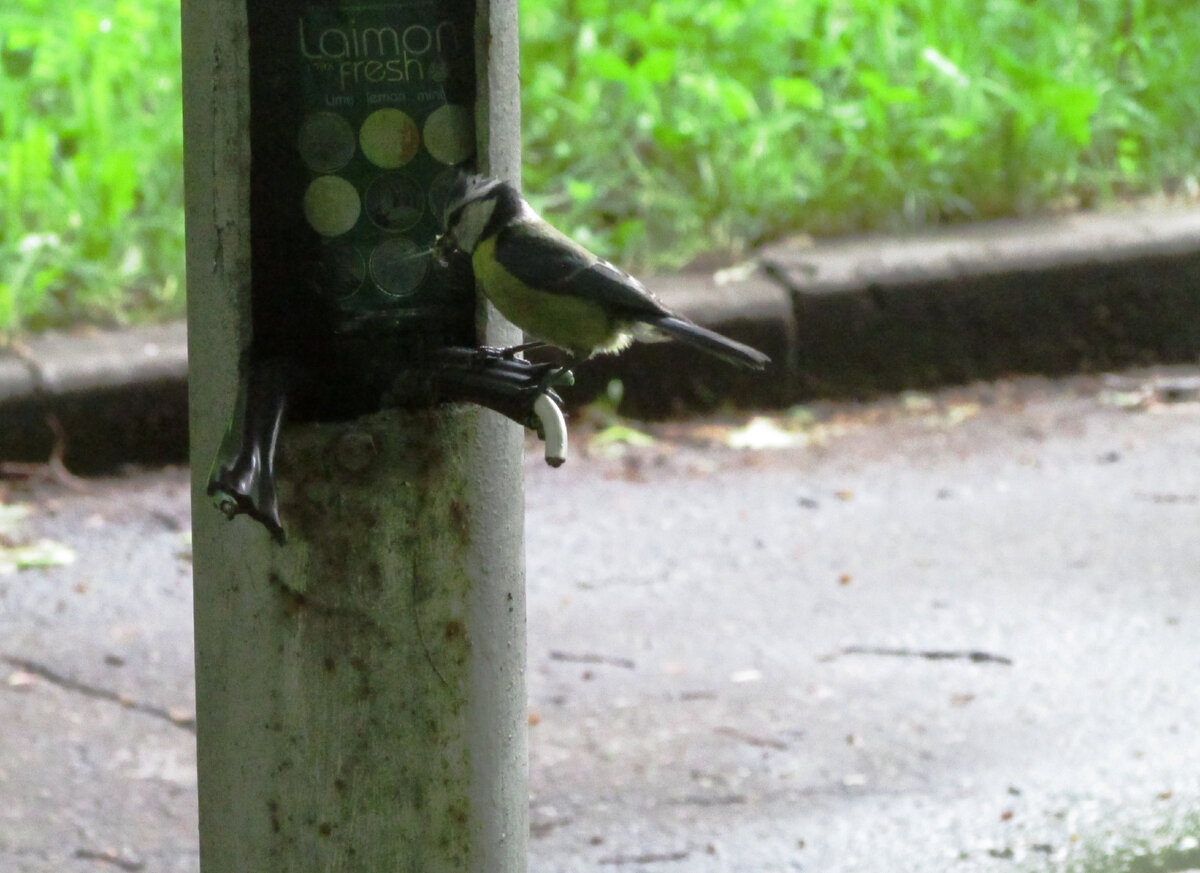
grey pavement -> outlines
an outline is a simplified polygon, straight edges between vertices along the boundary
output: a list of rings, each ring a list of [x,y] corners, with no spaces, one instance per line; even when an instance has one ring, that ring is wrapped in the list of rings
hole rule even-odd
[[[1200,869],[1200,633],[1200,370],[1126,372],[1119,377],[1002,381],[865,405],[819,404],[746,427],[747,417],[652,426],[652,446],[604,446],[578,422],[572,460],[551,471],[530,446],[527,481],[532,839],[530,869],[536,873],[587,871],[1119,871]],[[77,551],[74,565],[0,576],[0,870],[33,873],[113,870],[196,871],[195,798],[186,476],[178,469],[91,482],[84,494],[48,482],[12,487],[8,496],[34,505],[29,534],[62,540]]]

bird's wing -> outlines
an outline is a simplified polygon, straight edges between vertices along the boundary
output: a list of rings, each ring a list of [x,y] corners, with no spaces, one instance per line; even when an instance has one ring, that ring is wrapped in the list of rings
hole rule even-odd
[[[565,235],[551,228],[552,234],[531,235],[516,228],[505,228],[497,236],[495,257],[506,270],[527,285],[549,292],[584,298],[597,304],[614,315],[636,318],[646,318],[670,314],[635,278],[605,260],[601,259]]]

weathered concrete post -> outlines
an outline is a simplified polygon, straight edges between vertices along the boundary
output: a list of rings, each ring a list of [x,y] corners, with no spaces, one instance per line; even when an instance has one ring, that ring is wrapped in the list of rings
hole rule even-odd
[[[346,421],[287,425],[279,442],[279,492],[288,542],[278,546],[263,527],[245,518],[226,520],[204,494],[210,466],[230,414],[252,333],[250,72],[247,12],[258,0],[184,0],[183,9],[195,603],[201,863],[205,873],[283,873],[287,871],[469,871],[508,873],[524,870],[527,824],[521,430],[495,413],[466,405],[416,412],[386,411]],[[519,168],[515,0],[476,0],[477,156],[483,170],[515,179]],[[480,306],[480,338],[499,345],[516,337]],[[336,2],[313,0],[294,6],[327,14]]]

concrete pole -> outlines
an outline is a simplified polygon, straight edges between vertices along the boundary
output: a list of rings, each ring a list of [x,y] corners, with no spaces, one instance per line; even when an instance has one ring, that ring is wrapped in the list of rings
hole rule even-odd
[[[527,821],[521,429],[494,413],[473,407],[441,408],[420,413],[384,412],[346,423],[288,426],[282,434],[278,459],[281,507],[290,542],[280,548],[263,527],[243,517],[228,522],[204,495],[207,475],[236,395],[239,355],[249,345],[250,317],[248,48],[245,0],[185,0],[183,6],[196,654],[201,865],[204,873],[367,871],[516,873],[525,869]],[[519,163],[515,0],[481,1],[477,24],[480,162],[485,170],[515,178]],[[480,336],[495,345],[513,339],[513,332],[480,306]]]

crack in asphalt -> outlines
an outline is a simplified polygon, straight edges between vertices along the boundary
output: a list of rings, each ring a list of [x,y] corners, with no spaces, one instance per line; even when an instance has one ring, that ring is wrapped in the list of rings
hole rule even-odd
[[[7,654],[1,654],[0,661],[19,670],[42,679],[60,688],[91,698],[116,703],[124,708],[163,720],[177,727],[192,733],[196,733],[196,720],[194,716],[183,716],[164,707],[127,697],[115,691],[86,683],[60,673],[45,665],[31,660]]]
[[[930,660],[967,660],[974,663],[991,663],[1008,666],[1014,663],[1008,656],[977,650],[922,650],[898,647],[860,646],[844,646],[835,653],[824,656],[819,660],[829,661],[841,656],[852,655],[872,655],[916,658]]]

